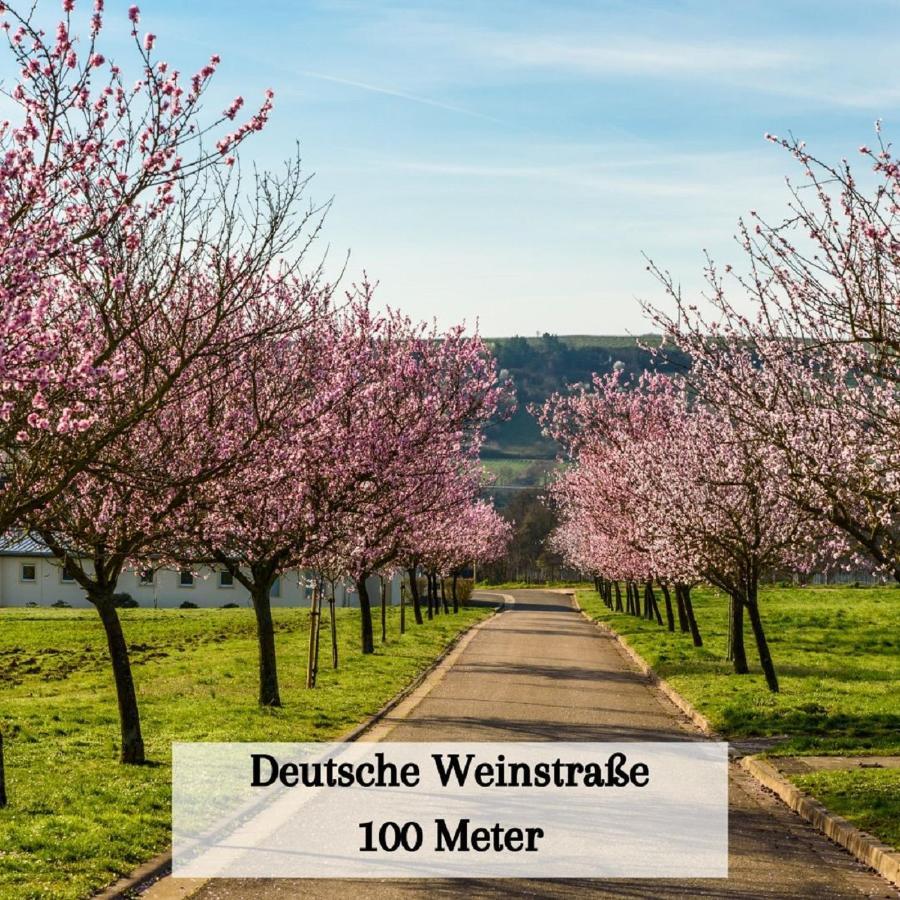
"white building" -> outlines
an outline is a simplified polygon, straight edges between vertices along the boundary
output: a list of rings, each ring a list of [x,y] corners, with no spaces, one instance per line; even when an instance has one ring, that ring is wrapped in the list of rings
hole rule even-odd
[[[51,606],[61,601],[75,608],[91,606],[83,590],[47,548],[36,537],[25,535],[9,535],[0,541],[0,607]],[[141,573],[126,569],[118,581],[117,592],[129,594],[142,608],[179,608],[186,600],[203,608],[217,608],[229,603],[250,607],[249,592],[222,567],[195,566],[190,569],[179,570],[163,567]],[[308,572],[292,571],[280,577],[272,589],[272,606],[309,606],[311,592],[307,585],[310,576]],[[351,585],[338,584],[335,588],[335,601],[338,606],[358,606],[358,597]],[[370,602],[380,604],[381,592],[380,579],[373,577],[368,582]],[[400,603],[400,575],[395,575],[388,586],[390,603]]]

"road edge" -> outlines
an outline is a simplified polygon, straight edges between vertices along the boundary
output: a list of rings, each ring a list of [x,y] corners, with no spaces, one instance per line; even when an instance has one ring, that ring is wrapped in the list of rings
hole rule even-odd
[[[783,776],[773,764],[756,756],[744,756],[739,761],[740,766],[764,787],[776,794],[780,800],[833,841],[846,849],[860,861],[871,868],[895,886],[900,887],[900,853],[874,836],[855,827],[845,819],[831,812],[815,798],[801,790]]]
[[[737,762],[756,782],[773,793],[786,805],[831,840],[850,852],[855,858],[872,869],[892,884],[900,888],[900,853],[874,836],[857,828],[841,817],[831,812],[812,796],[805,793],[784,777],[773,764],[757,756],[741,756]],[[571,595],[575,608],[589,621],[614,640],[624,652],[662,693],[707,735],[718,740],[724,740],[711,725],[708,719],[655,672],[649,664],[607,623],[592,618],[581,606],[574,590],[559,591]]]
[[[516,601],[510,594],[496,592],[480,591],[476,593],[500,597],[501,601],[491,614],[458,633],[437,658],[408,685],[394,696],[380,709],[363,722],[335,740],[339,742],[354,742],[361,738],[404,703],[417,695],[417,700],[401,713],[406,716],[418,703],[444,676],[449,668],[480,629]],[[210,879],[175,879],[169,874],[164,874],[171,866],[172,854],[169,850],[146,862],[127,875],[92,896],[94,900],[116,900],[137,895],[142,886],[150,884],[140,895],[148,900],[185,900],[201,888]],[[381,736],[369,740],[379,741]]]
[[[626,640],[607,624],[590,616],[581,606],[574,590],[559,591],[571,595],[574,606],[581,614],[586,619],[601,631],[616,641],[620,648],[658,690],[705,734],[713,740],[724,741],[723,737],[714,729],[706,716],[701,713],[692,704],[656,673],[648,663],[628,644]]]

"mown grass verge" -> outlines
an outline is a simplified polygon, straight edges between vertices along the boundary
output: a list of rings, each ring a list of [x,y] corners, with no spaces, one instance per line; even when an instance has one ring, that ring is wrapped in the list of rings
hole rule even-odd
[[[787,739],[772,752],[782,754],[900,753],[900,589],[888,587],[763,588],[760,593],[761,612],[782,688],[778,694],[769,693],[755,658],[755,645],[748,625],[746,637],[751,674],[736,676],[725,658],[727,637],[727,600],[712,589],[695,589],[691,595],[705,646],[694,648],[688,635],[669,633],[665,628],[635,617],[609,611],[593,590],[577,591],[585,611],[613,627],[662,677],[707,716],[714,728],[729,738],[784,735]]]
[[[788,776],[802,790],[815,797],[828,809],[862,830],[877,836],[884,842],[900,850],[900,769],[856,769],[845,771],[821,771],[809,774]]]
[[[773,736],[785,738],[771,749],[771,755],[900,754],[900,588],[882,587],[763,588],[760,593],[762,615],[781,685],[779,694],[770,694],[754,657],[755,646],[748,626],[746,638],[751,674],[736,676],[725,658],[727,635],[727,600],[712,589],[695,589],[691,595],[705,646],[694,648],[688,635],[673,634],[652,622],[608,610],[594,590],[578,590],[580,605],[592,616],[609,624],[673,687],[707,717],[718,732],[730,739]],[[794,782],[836,813],[896,847],[900,833],[900,770],[825,771],[793,778]]]
[[[409,614],[407,634],[399,636],[399,610],[389,610],[388,641],[367,658],[359,652],[359,615],[357,610],[337,610],[340,668],[333,671],[325,615],[318,688],[304,688],[310,611],[302,609],[275,610],[283,709],[262,710],[255,704],[257,660],[253,614],[250,610],[125,610],[120,613],[131,651],[150,765],[133,767],[119,765],[116,703],[102,629],[93,610],[0,610],[0,725],[5,736],[9,807],[0,811],[0,898],[76,898],[88,895],[168,847],[170,820],[170,746],[172,741],[315,741],[335,738],[378,710],[428,666],[460,631],[491,613],[484,607],[467,609],[415,626]]]

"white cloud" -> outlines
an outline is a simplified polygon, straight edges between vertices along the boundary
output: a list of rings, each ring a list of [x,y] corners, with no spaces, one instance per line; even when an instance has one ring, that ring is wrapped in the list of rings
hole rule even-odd
[[[788,50],[769,49],[753,45],[714,43],[684,43],[677,41],[648,41],[626,34],[591,40],[569,37],[506,36],[495,34],[482,45],[482,50],[513,66],[560,69],[584,75],[625,75],[704,74],[771,71],[798,64],[798,58]]]

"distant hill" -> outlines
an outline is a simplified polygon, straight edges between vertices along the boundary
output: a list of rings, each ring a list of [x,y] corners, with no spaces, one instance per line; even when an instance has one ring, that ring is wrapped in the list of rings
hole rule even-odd
[[[554,392],[563,391],[572,384],[589,381],[593,373],[603,374],[611,372],[616,363],[621,363],[626,374],[638,375],[645,370],[655,368],[652,354],[641,346],[657,346],[660,339],[657,335],[633,336],[595,336],[583,335],[561,336],[546,333],[539,337],[509,337],[489,339],[501,369],[507,369],[512,376],[517,390],[518,410],[509,421],[491,425],[481,457],[486,460],[546,460],[555,458],[557,449],[554,442],[542,436],[536,421],[527,411],[528,405],[542,403]],[[665,365],[662,370],[671,369],[675,365]]]

